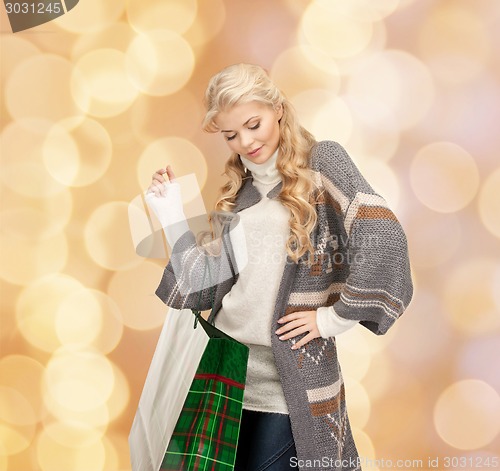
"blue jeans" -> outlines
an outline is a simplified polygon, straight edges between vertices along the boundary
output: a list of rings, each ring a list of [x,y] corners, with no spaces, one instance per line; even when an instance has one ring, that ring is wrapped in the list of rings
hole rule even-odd
[[[299,469],[291,466],[290,459],[296,456],[295,444],[292,434],[289,416],[285,414],[255,411],[243,409],[235,467],[234,471],[283,471],[293,469]]]

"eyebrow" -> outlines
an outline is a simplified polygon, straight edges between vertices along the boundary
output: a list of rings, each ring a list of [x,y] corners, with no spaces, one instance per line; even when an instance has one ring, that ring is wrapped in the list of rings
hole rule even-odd
[[[243,126],[247,125],[249,121],[250,121],[255,118],[257,118],[260,116],[254,116],[250,118],[244,123],[243,122]],[[235,132],[231,130],[222,130],[220,131],[221,133],[226,132]]]

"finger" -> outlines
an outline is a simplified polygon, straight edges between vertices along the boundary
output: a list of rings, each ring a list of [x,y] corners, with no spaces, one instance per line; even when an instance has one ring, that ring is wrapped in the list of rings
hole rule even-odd
[[[155,180],[152,183],[149,187],[147,191],[148,192],[151,194],[151,193],[157,196],[161,196],[161,194],[163,187],[161,183]]]
[[[155,180],[152,185],[153,186],[156,188],[161,196],[167,196],[168,186],[168,185],[165,181],[161,182],[161,183]]]
[[[292,346],[291,348],[294,350],[298,349],[302,347],[312,340],[313,340],[314,336],[311,334],[309,334],[305,336],[300,340],[293,345]]]
[[[163,183],[161,183],[157,180],[156,180],[151,184],[151,188],[153,188],[161,194],[162,192],[163,194]]]
[[[174,182],[176,181],[176,177],[170,165],[168,165],[166,169],[166,174],[167,172],[168,179],[170,182]]]
[[[153,173],[153,181],[156,182],[162,183],[166,180],[165,179],[163,176],[164,172],[165,174],[165,169],[161,174],[159,169],[156,173]]]
[[[147,192],[151,193],[156,186],[156,184],[154,180],[150,185],[146,191]]]
[[[303,318],[307,313],[307,311],[297,311],[299,312],[292,313],[284,316],[279,319],[278,318],[278,323],[286,323],[296,319]]]
[[[156,170],[154,174],[153,173],[153,178],[154,176],[158,176],[162,177],[166,172],[166,169],[161,168],[157,170]]]
[[[284,325],[281,326],[277,331],[277,333],[282,333],[287,332],[294,328],[298,327],[307,323],[307,319],[305,318],[298,318],[300,319],[291,320]]]
[[[303,325],[299,327],[298,327],[291,331],[283,335],[280,335],[279,338],[281,340],[287,340],[291,338],[295,337],[299,335],[310,331],[310,329],[307,325]]]

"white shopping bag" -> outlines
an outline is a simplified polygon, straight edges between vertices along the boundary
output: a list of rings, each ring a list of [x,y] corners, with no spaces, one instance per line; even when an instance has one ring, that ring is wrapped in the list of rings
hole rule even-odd
[[[178,310],[169,308],[146,379],[129,437],[129,442],[131,461],[133,471],[158,471],[164,456],[196,371],[209,339],[203,328],[199,326],[195,329],[194,325],[195,317],[190,309]]]

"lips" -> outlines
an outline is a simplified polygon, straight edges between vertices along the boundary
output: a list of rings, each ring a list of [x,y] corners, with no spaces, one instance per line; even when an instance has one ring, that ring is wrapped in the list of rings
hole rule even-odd
[[[248,153],[248,155],[253,156],[259,152],[262,147],[262,146],[258,148],[253,151]]]

